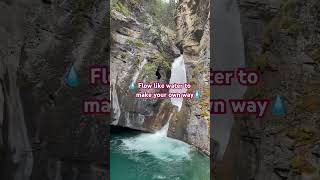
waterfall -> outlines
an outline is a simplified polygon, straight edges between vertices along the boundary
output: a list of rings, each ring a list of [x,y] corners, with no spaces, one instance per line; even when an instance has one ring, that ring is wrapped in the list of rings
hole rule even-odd
[[[7,114],[3,120],[7,125],[2,128],[7,128],[7,133],[4,138],[8,141],[8,147],[11,156],[7,158],[9,158],[12,164],[15,164],[13,171],[13,180],[20,180],[29,179],[31,175],[33,166],[33,160],[32,147],[28,135],[26,123],[24,117],[23,106],[20,97],[19,90],[16,84],[17,77],[15,69],[11,66],[7,67],[8,77],[5,81],[9,84],[7,88],[2,82],[0,85],[0,89],[2,86],[2,96],[4,99],[4,104],[5,110],[0,110],[2,113]]]
[[[175,59],[172,65],[171,72],[170,84],[175,84],[173,83],[179,84],[183,84],[187,83],[186,72],[184,60],[183,55],[182,55]],[[178,107],[178,110],[179,112],[182,106],[183,98],[171,98],[171,103],[176,106]],[[170,89],[169,92],[172,93],[184,93],[188,90],[185,88],[181,88],[183,89]]]
[[[246,67],[245,66],[244,45],[242,33],[242,29],[240,19],[240,14],[238,4],[236,0],[223,0],[219,1],[216,1],[212,11],[214,13],[213,36],[214,38],[212,42],[214,44],[213,48],[214,60],[212,64],[212,69],[216,71],[227,70]],[[233,114],[229,113],[220,115],[216,114],[212,116],[214,126],[211,129],[211,138],[219,144],[218,155],[218,159],[222,159],[224,153],[228,145],[234,120]],[[236,81],[230,86],[214,86],[211,90],[215,92],[211,94],[211,99],[238,99],[242,97],[247,87],[242,86]]]
[[[171,113],[167,122],[164,127],[163,127],[158,131],[155,133],[157,134],[164,137],[167,137],[168,132],[170,123],[173,113]]]
[[[126,151],[131,154],[132,151],[137,152],[146,152],[151,155],[157,158],[162,160],[169,161],[179,159],[190,159],[189,153],[190,149],[190,145],[178,140],[171,138],[167,137],[170,121],[172,117],[173,113],[171,113],[169,117],[168,121],[162,129],[153,134],[143,133],[137,136],[131,138],[121,139],[123,143],[121,147],[122,150]]]

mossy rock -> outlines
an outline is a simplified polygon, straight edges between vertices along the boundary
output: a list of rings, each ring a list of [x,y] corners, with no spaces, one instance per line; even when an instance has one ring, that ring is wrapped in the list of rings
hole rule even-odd
[[[151,58],[152,59],[154,63],[163,68],[166,70],[170,70],[171,68],[171,64],[168,62],[169,58],[166,58],[163,54],[159,53],[154,54]]]
[[[292,159],[290,163],[290,167],[296,171],[297,172],[302,174],[303,173],[308,174],[312,174],[316,172],[317,170],[311,163],[306,160],[304,156],[300,155],[298,155]]]
[[[302,26],[293,18],[287,16],[283,16],[280,21],[280,28],[288,32],[289,34],[294,35],[295,35],[299,34],[302,30]]]
[[[134,61],[135,62],[133,62],[135,67],[138,67],[141,62],[141,57],[139,56],[135,56]]]
[[[205,97],[208,98],[206,97],[210,98],[210,88],[205,88],[203,91],[203,97]]]
[[[129,16],[130,14],[128,8],[124,5],[118,0],[111,0],[111,9],[114,10],[115,10],[121,13],[125,16]]]
[[[145,46],[143,41],[139,39],[137,39],[134,43],[136,47],[143,48]]]
[[[301,103],[301,108],[302,108],[309,111],[314,112],[319,110],[320,108],[320,95],[311,95],[309,96],[303,97],[302,104]]]
[[[149,83],[153,81],[156,73],[157,67],[157,66],[151,63],[146,63],[148,64],[145,64],[141,72],[142,72],[142,79],[145,79],[146,82]]]
[[[263,54],[259,56],[255,59],[254,63],[254,67],[257,69],[261,69],[259,70],[264,71],[268,65],[269,63],[269,58],[267,54]]]
[[[120,57],[122,58],[120,59],[127,59],[128,55],[127,53],[122,53]]]
[[[204,67],[200,65],[196,66],[193,70],[193,74],[194,76],[200,74],[201,74],[207,71],[208,70]]]
[[[295,140],[295,145],[299,146],[311,144],[315,142],[319,138],[315,130],[304,128],[289,128],[287,131],[286,135],[290,138],[294,140]]]
[[[189,83],[193,86],[197,85],[198,80],[194,77],[190,79]]]
[[[302,0],[286,0],[283,5],[282,8],[283,12],[286,13],[287,13],[293,10],[297,7],[298,7],[300,3]]]
[[[139,16],[138,15],[138,20],[143,23],[149,23],[150,21],[149,17],[147,15],[143,14]]]
[[[208,117],[209,116],[209,112],[205,110],[200,112],[200,116],[203,118],[204,117]]]
[[[134,40],[132,39],[128,39],[127,42],[128,45],[133,46],[140,48],[143,48],[145,46],[143,41],[139,39]]]
[[[313,48],[311,47],[306,50],[306,54],[312,58],[314,60],[320,62],[320,48]]]
[[[142,2],[142,0],[129,0],[129,3],[134,7],[138,7]]]

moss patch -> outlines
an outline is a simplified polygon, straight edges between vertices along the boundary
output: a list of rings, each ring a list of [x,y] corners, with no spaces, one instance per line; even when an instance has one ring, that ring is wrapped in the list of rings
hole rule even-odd
[[[315,130],[311,129],[303,128],[289,128],[286,135],[290,138],[294,140],[295,140],[295,145],[299,146],[306,145],[314,143],[317,139],[318,138]]]
[[[171,69],[171,65],[168,61],[169,58],[166,58],[163,54],[159,53],[155,53],[157,54],[154,54],[151,58],[155,64],[165,69],[165,70],[169,70]]]
[[[291,168],[298,172],[298,173],[302,173],[311,174],[315,173],[317,169],[309,162],[305,159],[305,157],[301,155],[298,155],[292,159],[290,163]]]
[[[312,111],[310,112],[315,112],[319,110],[320,108],[320,95],[309,95],[311,96],[307,96],[303,97],[302,103],[301,103],[300,107],[305,110]]]
[[[255,68],[260,70],[263,71],[265,70],[268,65],[269,61],[269,58],[267,54],[263,54],[259,56],[255,59],[254,64],[254,66]]]
[[[315,47],[313,48],[311,47],[306,50],[306,54],[312,58],[314,60],[320,62],[320,48]]]
[[[127,42],[128,45],[133,46],[140,48],[142,48],[146,45],[144,43],[141,39],[137,39],[131,40],[133,39],[128,39]]]
[[[280,24],[280,28],[287,31],[288,33],[292,35],[296,35],[303,30],[302,29],[302,28],[298,22],[293,18],[287,16],[283,16],[281,19]]]
[[[283,12],[286,13],[287,13],[293,10],[297,7],[298,7],[298,6],[301,1],[302,0],[286,0],[283,5],[282,8]]]
[[[129,12],[128,8],[119,1],[117,0],[111,0],[111,9],[114,10],[115,10],[121,13],[125,16],[129,16],[130,13]]]
[[[149,83],[152,81],[155,75],[156,69],[157,71],[157,66],[153,64],[149,63],[147,64],[145,64],[142,70],[143,74],[142,75],[142,79],[145,79],[146,82]]]

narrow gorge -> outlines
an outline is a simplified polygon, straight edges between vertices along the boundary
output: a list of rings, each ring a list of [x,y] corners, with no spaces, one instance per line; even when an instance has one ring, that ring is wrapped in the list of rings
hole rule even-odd
[[[209,157],[210,153],[209,88],[210,41],[209,16],[210,6],[209,1],[200,1],[130,0],[113,0],[111,8],[111,60],[110,64],[111,74],[113,114],[111,125],[111,178],[118,179],[123,179],[127,177],[136,178],[140,180],[159,179],[183,179],[187,180],[210,179],[210,164]],[[188,83],[192,84],[192,89],[149,89],[143,91],[155,93],[159,92],[180,93],[188,92],[201,94],[201,100],[183,98],[147,99],[135,98],[137,82],[151,83],[156,82],[163,84],[183,84]],[[120,171],[124,167],[131,170],[125,175]]]
[[[126,127],[133,129],[154,133],[163,127],[171,116],[171,120],[168,132],[168,136],[181,140],[190,144],[199,149],[204,153],[209,154],[209,98],[209,65],[210,61],[209,14],[209,1],[181,1],[177,2],[175,9],[167,13],[178,13],[172,19],[174,25],[170,27],[163,25],[161,21],[154,16],[150,10],[152,4],[148,1],[131,1],[115,1],[111,13],[111,33],[112,37],[111,54],[111,72],[113,112],[114,113],[112,125]],[[199,89],[203,95],[203,101],[196,102],[193,100],[183,99],[164,99],[146,100],[136,99],[129,87],[132,82],[151,82],[170,83],[170,77],[177,77],[173,82],[180,83],[190,82],[193,86],[191,92]],[[174,59],[181,60],[181,63],[175,65]],[[179,71],[184,71],[185,75],[172,73],[174,72],[183,73]],[[185,69],[178,69],[185,65]],[[178,104],[179,108],[174,107]],[[160,76],[155,75],[159,73]]]

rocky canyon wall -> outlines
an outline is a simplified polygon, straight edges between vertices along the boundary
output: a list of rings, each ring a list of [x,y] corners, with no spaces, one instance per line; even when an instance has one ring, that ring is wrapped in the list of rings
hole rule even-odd
[[[210,59],[209,42],[209,1],[180,1],[177,5],[177,15],[176,19],[177,27],[177,34],[173,30],[158,24],[154,20],[154,18],[146,11],[148,4],[136,3],[136,1],[118,1],[111,12],[112,18],[112,26],[111,73],[113,108],[113,125],[123,126],[148,132],[154,132],[160,130],[170,119],[169,136],[186,142],[198,148],[209,155],[209,63]],[[134,97],[135,93],[128,88],[132,82],[154,82],[169,83],[171,72],[171,65],[174,59],[179,56],[182,51],[187,70],[187,81],[193,85],[191,92],[198,90],[202,93],[202,100],[198,101],[185,99],[180,112],[171,104],[170,99],[141,100]],[[160,78],[155,75],[160,73]]]
[[[279,1],[266,0],[262,1],[250,0],[240,0],[239,5],[241,12],[241,19],[244,36],[247,66],[260,71],[262,78],[260,83],[255,87],[249,88],[246,94],[246,98],[269,98],[273,100],[279,95],[285,104],[286,116],[280,117],[275,116],[269,111],[265,117],[258,119],[249,116],[239,117],[235,126],[237,137],[232,139],[232,144],[238,144],[239,151],[235,157],[228,160],[234,165],[222,179],[255,179],[260,180],[264,179],[277,180],[285,179],[292,180],[311,180],[319,179],[319,154],[320,150],[319,117],[320,109],[319,82],[319,51],[319,22],[319,1],[311,0],[299,1],[295,0]]]
[[[98,64],[107,65],[108,53],[108,24],[109,14],[107,1],[58,1],[50,0],[36,1],[28,0],[24,1],[16,0],[11,1],[3,0],[0,3],[1,14],[0,25],[1,37],[0,82],[0,134],[1,179],[11,180],[42,179],[85,179],[89,177],[93,179],[106,179],[108,174],[106,170],[108,166],[107,158],[108,154],[106,143],[108,125],[105,116],[94,117],[81,114],[81,108],[82,100],[92,96],[108,96],[108,92],[104,86],[93,87],[88,85],[89,66]],[[75,88],[67,87],[64,81],[72,65],[79,76],[79,85]]]

